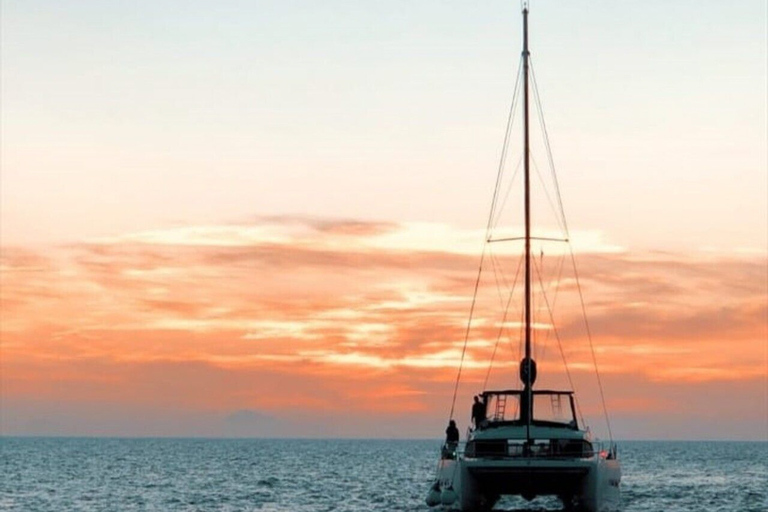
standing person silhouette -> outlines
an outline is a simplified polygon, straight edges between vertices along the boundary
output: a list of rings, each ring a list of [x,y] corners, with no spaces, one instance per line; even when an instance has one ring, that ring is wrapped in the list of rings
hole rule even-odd
[[[486,418],[486,407],[485,403],[480,401],[480,395],[474,397],[474,403],[472,407],[472,421],[476,430],[480,428],[481,424]]]

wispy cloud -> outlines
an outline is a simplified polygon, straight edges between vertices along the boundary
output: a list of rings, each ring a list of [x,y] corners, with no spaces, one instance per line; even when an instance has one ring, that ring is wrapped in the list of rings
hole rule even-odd
[[[140,403],[175,400],[194,408],[255,409],[285,414],[297,406],[307,410],[332,410],[338,400],[351,400],[350,408],[391,413],[417,411],[432,415],[447,398],[462,354],[482,232],[454,230],[445,225],[377,223],[292,217],[258,218],[248,225],[194,226],[129,234],[40,251],[8,247],[2,248],[2,307],[3,397],[16,400],[32,397]],[[635,254],[617,250],[594,233],[577,255],[598,360],[607,375],[630,375],[671,386],[680,383],[758,381],[765,376],[767,307],[765,255]],[[509,300],[519,262],[511,248],[489,252],[464,360],[467,394],[485,381],[513,386],[520,353],[520,285]],[[576,275],[568,272],[568,255],[541,248],[536,253],[537,280],[547,292],[534,295],[538,360],[555,380],[567,385],[563,354],[576,385],[591,372],[592,360],[576,287]],[[163,366],[175,386],[150,392],[139,380]],[[652,409],[662,403],[654,397],[639,397],[631,403]],[[621,382],[609,394],[619,406],[625,387]],[[281,389],[279,400],[262,390]],[[214,383],[201,391],[200,378]],[[254,393],[244,392],[245,381]]]

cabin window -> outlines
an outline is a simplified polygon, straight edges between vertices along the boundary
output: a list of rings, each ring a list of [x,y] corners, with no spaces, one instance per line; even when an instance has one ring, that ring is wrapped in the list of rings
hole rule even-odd
[[[488,400],[486,406],[486,419],[491,422],[510,421],[514,421],[520,419],[520,399],[519,395],[514,395],[500,394],[498,395],[492,395],[488,396]]]
[[[550,421],[556,423],[561,423],[570,424],[573,420],[573,415],[571,411],[571,403],[569,395],[551,394],[552,395],[533,395],[533,419],[540,421]]]

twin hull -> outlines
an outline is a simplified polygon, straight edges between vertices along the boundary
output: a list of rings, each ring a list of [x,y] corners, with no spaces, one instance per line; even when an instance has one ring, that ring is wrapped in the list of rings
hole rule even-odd
[[[438,471],[438,480],[444,503],[465,512],[490,510],[501,495],[520,495],[527,499],[540,495],[555,495],[562,499],[566,505],[571,505],[588,512],[606,512],[617,510],[619,506],[621,473],[618,460],[610,459],[595,453],[593,457],[578,459],[543,459],[529,458],[507,459],[471,458],[441,459]],[[455,496],[455,502],[446,503]]]

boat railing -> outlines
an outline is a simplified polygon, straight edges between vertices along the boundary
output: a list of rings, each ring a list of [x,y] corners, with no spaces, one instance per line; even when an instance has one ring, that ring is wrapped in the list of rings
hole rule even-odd
[[[557,459],[582,459],[593,458],[602,452],[586,440],[568,439],[539,440],[528,444],[523,440],[495,439],[497,440],[474,440],[464,447],[462,455],[468,458],[503,459],[516,458]]]
[[[618,450],[615,442],[598,441],[590,443],[586,441],[572,442],[568,445],[561,445],[551,442],[545,442],[533,443],[527,447],[523,442],[515,443],[510,443],[506,440],[497,440],[495,441],[486,441],[479,446],[486,449],[478,450],[477,441],[452,443],[442,443],[440,450],[442,459],[452,460],[466,457],[473,458],[523,458],[556,459],[590,458],[597,457],[609,460],[618,458]]]

